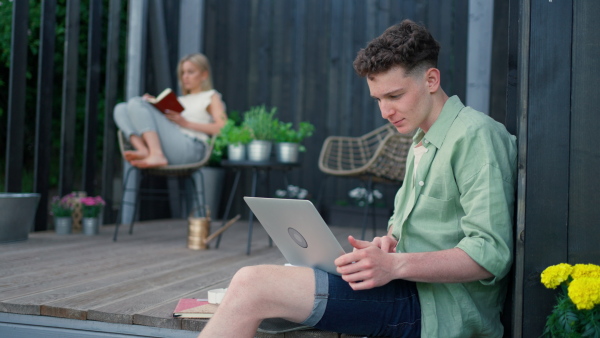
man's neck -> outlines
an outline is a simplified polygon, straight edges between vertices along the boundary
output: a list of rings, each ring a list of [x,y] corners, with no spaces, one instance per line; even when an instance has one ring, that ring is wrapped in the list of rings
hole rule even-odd
[[[439,90],[432,94],[433,96],[433,102],[430,117],[429,119],[430,121],[429,127],[431,127],[439,117],[444,106],[446,102],[449,98],[447,94],[440,88]],[[429,128],[426,130],[422,128],[426,134],[428,132]]]

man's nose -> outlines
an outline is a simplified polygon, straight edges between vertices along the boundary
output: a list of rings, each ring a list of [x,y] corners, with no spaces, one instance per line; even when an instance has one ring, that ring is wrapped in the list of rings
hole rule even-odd
[[[382,118],[387,119],[391,116],[393,115],[394,111],[391,106],[382,101],[379,104],[380,109],[382,117]]]

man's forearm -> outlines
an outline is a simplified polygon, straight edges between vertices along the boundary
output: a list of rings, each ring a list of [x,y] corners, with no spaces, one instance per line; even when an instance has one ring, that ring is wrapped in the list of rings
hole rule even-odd
[[[494,276],[477,263],[461,249],[457,248],[432,252],[410,253],[399,253],[395,254],[397,278],[407,280],[418,282],[437,283],[462,283],[486,279]]]

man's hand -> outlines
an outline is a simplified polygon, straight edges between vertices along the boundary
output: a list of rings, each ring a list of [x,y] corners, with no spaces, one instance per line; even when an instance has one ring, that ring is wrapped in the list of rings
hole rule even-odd
[[[377,237],[373,239],[372,243],[377,246],[383,251],[389,253],[395,253],[396,251],[396,247],[398,243],[399,242],[390,235],[386,235],[388,236]]]
[[[353,290],[360,290],[369,289],[386,284],[395,278],[394,274],[395,268],[394,252],[395,248],[395,240],[389,236],[379,237],[372,242],[358,240],[349,235],[348,241],[354,248],[353,252],[340,256],[335,262],[338,272],[342,275],[342,279],[348,282]]]

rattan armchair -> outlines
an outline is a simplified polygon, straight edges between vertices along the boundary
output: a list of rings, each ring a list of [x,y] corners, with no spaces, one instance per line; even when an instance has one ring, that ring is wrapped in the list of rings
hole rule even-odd
[[[141,188],[141,180],[132,184],[128,181],[132,178],[132,173],[137,170],[141,175],[141,179],[143,179],[148,176],[158,176],[173,177],[183,179],[191,183],[193,195],[193,210],[197,210],[202,216],[206,210],[201,206],[206,203],[204,184],[204,179],[200,168],[208,164],[211,156],[214,144],[212,138],[203,158],[197,162],[188,164],[172,165],[168,165],[163,167],[143,169],[137,168],[129,165],[123,177],[123,195],[120,208],[117,217],[113,241],[117,240],[118,231],[119,227],[123,220],[123,213],[125,205],[130,205],[134,206],[133,215],[130,222],[129,234],[132,234],[134,219],[139,203]],[[117,134],[120,151],[123,156],[124,151],[133,149],[124,136],[123,132],[120,129]],[[127,199],[131,196],[130,192],[133,192],[133,201]],[[199,194],[197,187],[199,183],[201,192]],[[146,192],[157,193],[154,189]]]
[[[406,158],[412,142],[412,135],[401,134],[389,123],[362,136],[358,137],[330,136],[325,141],[319,157],[319,169],[326,174],[341,177],[352,177],[366,180],[366,188],[368,193],[373,192],[373,183],[390,183],[401,184],[404,178],[406,167]],[[373,232],[375,232],[374,215],[374,206],[365,209],[362,237],[364,239],[368,214],[370,208],[373,214]]]

